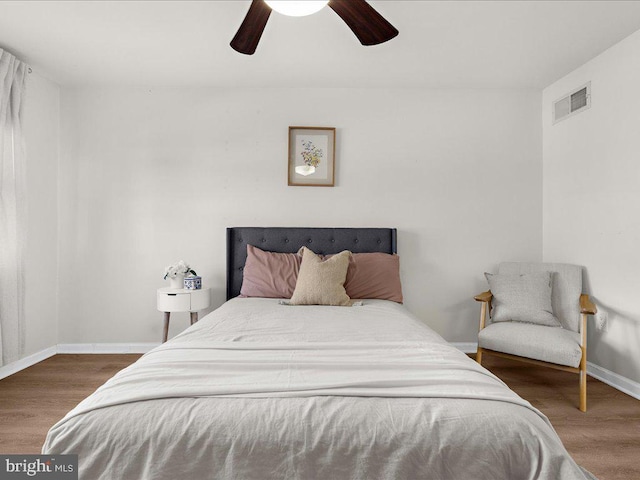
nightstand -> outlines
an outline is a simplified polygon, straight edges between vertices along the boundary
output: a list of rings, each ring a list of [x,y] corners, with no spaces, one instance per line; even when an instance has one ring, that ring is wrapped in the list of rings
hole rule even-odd
[[[164,320],[163,343],[167,341],[170,317],[171,312],[190,312],[191,326],[198,321],[198,311],[210,307],[210,288],[204,288],[197,290],[191,290],[170,288],[169,287],[157,289],[157,309],[164,313]]]

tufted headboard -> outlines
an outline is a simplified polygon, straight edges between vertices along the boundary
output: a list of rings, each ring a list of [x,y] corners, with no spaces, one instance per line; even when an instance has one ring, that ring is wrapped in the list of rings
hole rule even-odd
[[[380,252],[389,253],[397,253],[397,230],[393,228],[309,228],[287,227],[235,227],[227,229],[227,300],[238,296],[241,290],[243,270],[247,255],[246,249],[248,243],[263,250],[280,253],[296,253],[302,246],[306,246],[318,254],[334,254],[347,249],[355,253]]]

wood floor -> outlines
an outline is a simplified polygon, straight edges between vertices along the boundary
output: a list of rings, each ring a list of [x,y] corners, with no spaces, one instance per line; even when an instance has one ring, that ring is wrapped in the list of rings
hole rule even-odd
[[[588,413],[578,411],[578,376],[576,375],[489,356],[482,363],[519,394],[548,416],[569,452],[578,463],[602,480],[623,480],[640,479],[640,402],[592,378],[588,381]],[[0,381],[0,453],[39,453],[48,429],[68,411],[114,374],[137,359],[140,355],[57,355],[40,363]]]
[[[578,375],[542,367],[536,367],[520,362],[488,355],[483,358],[483,365],[499,377],[513,390],[531,403],[548,417],[569,452],[577,463],[588,470],[601,480],[627,480],[640,479],[640,401],[633,398],[595,379],[588,377],[587,396],[587,413],[581,413],[578,408],[579,400]]]
[[[57,355],[4,379],[0,380],[0,454],[17,454],[40,453],[47,431],[71,409],[117,372],[137,360],[141,355]]]

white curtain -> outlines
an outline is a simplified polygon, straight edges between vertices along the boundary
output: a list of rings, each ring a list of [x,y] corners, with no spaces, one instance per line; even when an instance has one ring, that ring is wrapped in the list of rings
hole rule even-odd
[[[0,48],[0,340],[1,366],[19,359],[24,353],[25,338],[24,331],[24,252],[26,236],[25,154],[22,133],[22,110],[28,66]]]

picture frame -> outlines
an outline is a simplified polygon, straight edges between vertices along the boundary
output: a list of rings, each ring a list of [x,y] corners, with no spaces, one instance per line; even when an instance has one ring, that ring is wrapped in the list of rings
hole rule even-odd
[[[312,186],[333,187],[335,183],[335,151],[336,131],[335,127],[321,127],[289,126],[288,162],[288,186]]]

